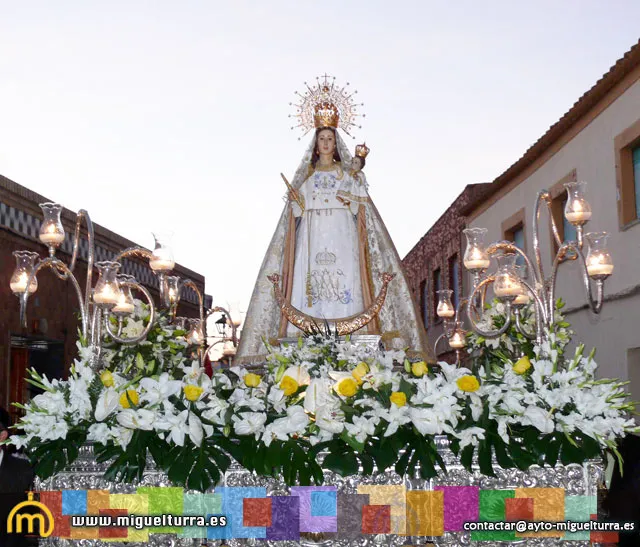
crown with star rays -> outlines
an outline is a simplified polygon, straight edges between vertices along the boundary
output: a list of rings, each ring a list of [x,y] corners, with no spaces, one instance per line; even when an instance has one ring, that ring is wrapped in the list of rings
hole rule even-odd
[[[339,128],[346,134],[350,136],[353,129],[362,127],[358,123],[358,118],[364,118],[365,114],[358,111],[365,103],[357,103],[353,100],[358,90],[352,92],[348,89],[349,83],[343,86],[336,85],[335,78],[326,74],[316,78],[316,85],[310,85],[304,81],[306,88],[302,93],[295,92],[298,98],[298,103],[290,103],[295,109],[295,113],[288,116],[296,119],[298,123],[290,128],[303,130],[303,136],[313,129],[323,127]]]

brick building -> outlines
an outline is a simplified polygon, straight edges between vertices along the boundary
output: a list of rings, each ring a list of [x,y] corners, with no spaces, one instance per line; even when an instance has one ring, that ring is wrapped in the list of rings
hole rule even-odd
[[[11,292],[9,284],[15,265],[12,253],[17,250],[35,251],[45,258],[47,250],[37,237],[43,216],[39,204],[50,200],[31,191],[0,175],[0,405],[10,410],[15,415],[15,409],[9,407],[9,402],[26,401],[32,395],[30,386],[24,380],[24,371],[31,366],[51,378],[64,378],[76,352],[77,333],[80,326],[77,297],[71,282],[59,280],[49,268],[38,273],[38,290],[29,299],[27,311],[28,325],[25,330],[20,326],[18,298]],[[94,223],[96,253],[94,261],[110,260],[120,251],[136,244]],[[158,304],[158,285],[156,276],[144,261],[136,259],[123,261],[121,271],[135,276],[137,280],[147,287]],[[76,219],[76,214],[64,208],[61,217],[67,236],[57,255],[68,264],[71,258]],[[196,293],[190,290],[183,290],[179,315],[196,318],[199,314]],[[86,276],[88,244],[86,239],[82,239],[75,273],[83,290]],[[193,280],[204,294],[204,276],[176,264],[175,275]]]
[[[455,305],[459,297],[467,293],[466,280],[462,270],[462,258],[465,247],[465,240],[462,231],[466,226],[466,220],[462,211],[480,198],[491,184],[485,183],[468,185],[429,230],[403,259],[403,263],[414,298],[419,306],[430,344],[434,344],[438,337],[443,333],[442,320],[437,317],[436,310],[438,299],[436,291],[442,289],[454,290],[452,298]],[[450,357],[446,343],[440,343],[438,347],[437,357],[446,359]]]

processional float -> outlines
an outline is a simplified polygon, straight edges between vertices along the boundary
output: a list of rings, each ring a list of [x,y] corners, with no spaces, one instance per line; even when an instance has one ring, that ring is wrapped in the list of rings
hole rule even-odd
[[[117,275],[124,258],[144,258],[157,277],[161,302],[170,321],[184,329],[184,342],[172,345],[172,352],[195,346],[200,364],[215,342],[207,347],[206,319],[221,312],[230,326],[233,346],[239,343],[238,362],[254,352],[262,327],[270,331],[261,336],[272,356],[233,369],[239,378],[227,391],[221,375],[205,380],[196,364],[184,367],[185,379],[151,376],[140,390],[129,381],[112,401],[113,374],[92,378],[101,394],[91,412],[115,415],[140,438],[155,427],[151,420],[154,401],[164,409],[161,440],[174,443],[166,456],[154,437],[132,466],[119,466],[106,456],[126,457],[127,447],[109,453],[93,442],[73,449],[75,458],[51,477],[37,482],[40,492],[87,489],[150,496],[149,488],[180,485],[223,495],[213,511],[228,514],[233,524],[225,531],[206,529],[190,533],[153,533],[144,537],[128,536],[129,545],[254,545],[257,537],[270,545],[402,545],[406,544],[469,545],[470,537],[456,517],[474,521],[483,515],[482,492],[519,492],[540,509],[545,505],[544,493],[594,501],[603,469],[599,459],[554,466],[552,457],[523,465],[514,457],[524,438],[501,440],[504,431],[489,432],[488,417],[481,412],[462,434],[429,435],[442,416],[438,415],[439,392],[468,405],[469,414],[459,414],[460,421],[471,420],[482,373],[441,363],[441,376],[427,380],[430,348],[420,347],[425,361],[392,362],[399,349],[389,344],[387,355],[379,347],[396,338],[421,344],[425,336],[393,244],[367,197],[365,179],[357,174],[370,150],[359,144],[354,165],[332,164],[337,180],[351,184],[339,190],[342,205],[352,211],[359,241],[370,243],[358,249],[359,269],[362,307],[352,315],[313,315],[314,305],[328,293],[347,305],[357,292],[328,277],[323,267],[336,264],[340,254],[332,248],[296,255],[295,231],[313,218],[293,215],[289,208],[303,210],[333,184],[320,176],[314,191],[306,196],[302,183],[323,165],[312,163],[319,146],[315,138],[289,189],[281,225],[291,228],[290,239],[276,229],[275,248],[284,249],[285,259],[263,264],[241,336],[239,319],[221,307],[205,310],[203,295],[193,281],[170,275],[175,263],[169,246],[158,236],[153,252],[136,246],[119,252],[112,260],[95,263],[99,278],[93,287],[94,233],[87,211],[78,212],[71,264],[67,265],[56,254],[65,237],[58,204],[42,204],[45,217],[39,234],[50,255],[44,259],[31,252],[18,252],[10,289],[20,298],[20,313],[24,325],[28,299],[37,289],[37,274],[46,267],[75,287],[81,318],[81,332],[90,349],[89,368],[100,371],[105,339],[132,346],[144,341],[158,315],[149,291],[130,276]],[[604,234],[583,234],[583,227],[592,215],[581,183],[570,185],[565,217],[577,227],[577,241],[561,242],[555,224],[551,226],[559,248],[550,278],[544,277],[537,232],[541,205],[550,201],[547,191],[539,194],[534,213],[535,264],[511,242],[499,242],[484,248],[484,229],[465,229],[468,241],[464,262],[474,279],[472,292],[454,308],[448,290],[440,291],[437,314],[445,320],[445,337],[462,365],[467,338],[461,314],[465,310],[473,331],[487,338],[499,338],[513,328],[540,347],[549,339],[555,318],[555,281],[562,260],[580,260],[590,305],[597,314],[602,306],[605,279],[614,271]],[[348,134],[355,128],[360,106],[350,91],[325,75],[299,95],[294,115],[302,132],[338,126]],[[346,350],[346,355],[332,356],[332,365],[345,367],[349,351],[374,357],[332,377],[311,377],[303,365],[317,348]],[[333,427],[356,409],[358,400],[380,410],[387,425],[369,429],[372,416],[358,416],[362,430],[353,422],[333,436],[319,426]],[[125,336],[126,323],[136,307],[131,290],[141,292],[148,306],[145,327],[135,336]],[[489,286],[506,310],[503,326],[492,330],[482,323]],[[82,221],[86,222],[89,247],[87,276],[84,294],[76,275]],[[189,321],[176,317],[182,289],[195,290],[199,304],[199,318]],[[287,414],[265,426],[259,410],[278,404]],[[394,385],[368,399],[363,394],[382,378],[395,378]],[[257,523],[246,507],[261,507],[269,499],[269,518]],[[410,423],[402,449],[385,439]],[[73,536],[58,537],[41,538],[41,545],[73,545]],[[530,545],[560,545],[559,536],[527,539]],[[514,266],[520,255],[535,277],[532,282]],[[319,476],[324,486],[294,487],[296,479],[311,481]],[[106,545],[99,533],[82,539],[84,545]],[[297,257],[307,260],[308,270],[295,273]],[[492,256],[498,260],[498,272],[486,276]],[[396,463],[385,465],[385,453],[395,450]],[[243,502],[239,506],[228,493],[235,486]],[[347,157],[347,149],[336,134],[334,145]],[[291,338],[291,331],[304,333],[311,342]],[[527,309],[534,317],[527,328],[522,317]],[[353,461],[358,474],[342,477]],[[382,510],[373,524],[362,517]],[[200,514],[214,498],[201,498]],[[366,239],[368,230],[376,230],[379,240]],[[317,341],[322,332],[333,337],[331,342]],[[330,450],[335,442],[342,442],[343,453]],[[320,205],[317,216],[334,214]],[[583,251],[583,238],[591,243],[587,256]],[[275,379],[273,385],[261,388],[267,378]],[[170,459],[177,453],[185,465]],[[312,276],[311,260],[319,266]],[[418,395],[425,404],[412,404]],[[594,299],[590,279],[597,285]]]

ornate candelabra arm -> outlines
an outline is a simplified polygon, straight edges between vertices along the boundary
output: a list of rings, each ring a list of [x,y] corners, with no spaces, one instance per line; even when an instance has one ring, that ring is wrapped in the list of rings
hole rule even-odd
[[[136,289],[142,293],[148,302],[150,309],[150,313],[146,327],[143,330],[140,335],[134,338],[125,338],[120,336],[121,325],[119,321],[118,333],[114,333],[111,328],[111,324],[107,314],[107,319],[105,322],[107,332],[112,339],[120,343],[127,344],[135,344],[145,339],[153,325],[154,324],[156,311],[152,296],[147,289],[137,282],[128,281],[124,282],[121,281],[120,284],[123,288],[127,286],[131,288]]]
[[[549,292],[549,305],[553,311],[555,304],[555,295],[558,267],[562,260],[569,250],[575,251],[581,265],[583,284],[586,292],[590,307],[595,314],[599,314],[602,308],[604,291],[603,289],[604,279],[596,279],[596,297],[594,301],[586,260],[579,243],[570,241],[563,244],[560,248],[554,260]],[[554,324],[555,317],[552,310],[549,320],[550,325]]]
[[[183,285],[192,289],[196,292],[198,298],[199,306],[199,315],[203,331],[203,334],[206,340],[206,327],[205,322],[204,301],[202,293],[199,289],[197,285],[190,279],[185,279]]]
[[[40,260],[33,269],[27,281],[26,287],[29,287],[35,280],[39,271],[47,267],[51,268],[56,273],[62,272],[66,278],[70,278],[77,295],[81,314],[82,330],[83,337],[87,337],[88,321],[88,315],[81,289],[77,280],[66,264],[54,256]],[[20,297],[20,321],[23,328],[27,328],[27,323],[26,308],[29,295],[29,291],[25,291]]]
[[[542,342],[544,329],[544,326],[548,324],[549,320],[549,316],[546,309],[543,301],[538,294],[529,283],[521,279],[520,282],[523,287],[525,287],[534,300],[534,306],[536,325],[536,341],[539,346]],[[528,336],[524,331],[520,331],[523,335]],[[551,310],[551,315],[553,314],[553,310]]]
[[[85,305],[84,310],[87,315],[89,314],[90,295],[92,286],[92,280],[95,246],[95,237],[93,225],[87,210],[82,209],[77,212],[72,255],[71,261],[68,267],[69,273],[61,269],[62,271],[54,270],[57,277],[63,280],[67,280],[70,273],[74,272],[79,254],[80,246],[80,230],[83,217],[87,226],[88,252],[87,263],[88,261],[85,294]]]
[[[470,300],[470,298],[463,297],[458,300],[458,304],[457,304],[455,312],[455,316],[454,318],[456,322],[460,321],[460,317],[459,319],[461,309],[466,305],[467,305]]]
[[[551,207],[552,205],[552,199],[550,194],[547,191],[545,201],[547,203],[549,214],[550,223],[553,237],[558,247],[559,247],[563,244],[557,225],[553,216]]]
[[[536,270],[537,279],[541,281],[545,280],[540,248],[539,233],[540,211],[542,203],[546,204],[551,226],[553,236],[558,246],[562,246],[562,241],[551,211],[552,199],[550,194],[547,190],[543,190],[538,193],[533,216],[533,247],[535,252]]]
[[[101,340],[101,332],[102,324],[101,320],[102,316],[102,311],[98,306],[94,306],[91,321],[91,328],[90,332],[89,345],[92,350],[93,355],[92,356],[91,368],[97,371],[97,367],[100,360],[101,346],[100,342]]]
[[[495,276],[489,276],[481,281],[474,289],[468,298],[467,307],[467,315],[474,331],[487,338],[494,338],[502,335],[507,331],[511,324],[511,304],[508,302],[505,303],[506,308],[506,320],[504,325],[500,329],[494,330],[488,330],[486,331],[479,327],[472,314],[472,304],[477,292],[481,290],[490,283],[495,282]]]
[[[152,252],[144,248],[138,246],[134,246],[123,250],[117,255],[113,259],[113,261],[121,263],[123,258],[136,257],[148,259],[152,257]]]
[[[433,349],[434,356],[436,356],[438,355],[437,350],[438,345],[441,340],[445,338],[447,338],[447,334],[443,332],[436,340],[434,344]]]
[[[528,332],[522,324],[521,319],[521,310],[516,307],[514,310],[515,320],[515,324],[518,331],[519,332],[528,339],[532,340],[536,339],[536,335]]]

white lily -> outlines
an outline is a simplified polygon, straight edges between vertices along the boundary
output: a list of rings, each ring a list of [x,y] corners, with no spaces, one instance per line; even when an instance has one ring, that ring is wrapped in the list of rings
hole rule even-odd
[[[201,446],[203,439],[204,434],[202,422],[199,418],[195,413],[191,412],[188,419],[188,428],[189,437],[193,443],[197,446]]]
[[[129,429],[150,430],[154,429],[154,424],[156,417],[155,413],[152,411],[144,409],[125,409],[120,411],[116,417],[117,420],[120,425]]]
[[[189,429],[187,422],[189,412],[188,410],[184,410],[177,414],[167,412],[160,418],[156,422],[155,427],[159,430],[168,432],[168,439],[179,446],[184,446],[185,436],[188,433]],[[167,406],[165,403],[165,409]]]
[[[555,425],[550,412],[536,406],[528,406],[524,415],[521,419],[521,423],[524,425],[532,425],[543,433],[552,433],[555,429]]]
[[[320,406],[316,407],[315,416],[315,424],[322,430],[334,434],[340,434],[344,428],[344,414],[336,405],[330,404]]]
[[[106,388],[101,393],[96,404],[96,408],[94,413],[95,419],[99,422],[103,421],[112,414],[115,410],[119,408],[119,398],[120,396],[114,388]]]
[[[477,446],[479,443],[479,441],[485,439],[485,429],[478,427],[471,427],[461,431],[457,431],[453,434],[460,440],[460,447],[461,449],[469,445]]]
[[[248,435],[255,434],[257,440],[264,429],[264,425],[268,416],[264,413],[254,412],[241,412],[240,417],[235,414],[232,418],[234,425],[234,429],[238,435]]]
[[[89,428],[87,439],[91,441],[97,442],[101,444],[106,445],[110,438],[110,429],[108,425],[101,422],[92,424]]]
[[[306,367],[300,365],[298,366],[291,366],[286,369],[282,377],[288,376],[296,381],[300,385],[309,385],[311,380],[310,376]]]
[[[353,436],[358,443],[364,443],[368,436],[372,436],[375,432],[376,425],[379,421],[379,418],[369,418],[358,416],[353,416],[352,423],[345,422],[344,426],[347,430],[349,434]]]
[[[157,380],[148,377],[140,380],[140,385],[143,391],[140,397],[140,401],[145,401],[152,405],[156,404],[167,399],[172,396],[180,393],[182,386],[182,382],[178,380],[171,380],[169,374],[164,371]]]
[[[332,405],[336,399],[331,395],[331,381],[326,378],[312,379],[305,392],[304,405],[304,409],[308,412],[313,414],[316,413],[318,408],[326,405]]]
[[[273,440],[278,439],[284,441],[288,439],[290,435],[303,432],[309,423],[309,418],[301,406],[296,405],[288,408],[286,417],[277,419],[272,423],[266,426],[262,439],[265,445],[269,447]]]
[[[268,397],[268,401],[275,411],[279,413],[285,410],[286,404],[286,397],[283,390],[274,384],[269,391]]]
[[[257,412],[265,410],[265,403],[263,399],[250,395],[244,388],[236,388],[227,401],[234,407],[237,408],[247,407],[254,412]],[[251,391],[257,391],[258,387]]]
[[[63,416],[67,406],[62,391],[47,391],[38,395],[33,398],[32,403],[39,408],[52,415]]]

